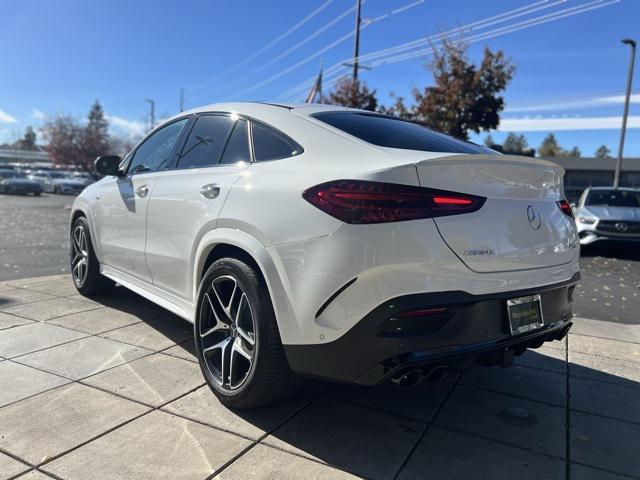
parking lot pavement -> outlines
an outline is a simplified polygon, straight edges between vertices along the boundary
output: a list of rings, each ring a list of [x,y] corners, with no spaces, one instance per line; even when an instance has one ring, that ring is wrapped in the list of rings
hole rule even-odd
[[[614,323],[576,317],[574,330],[564,342],[555,342],[516,358],[514,369],[475,367],[463,374],[452,374],[442,383],[402,390],[389,386],[373,389],[311,381],[295,396],[278,404],[245,413],[224,408],[205,385],[192,352],[191,325],[121,287],[101,299],[88,300],[76,294],[67,275],[0,282],[0,479],[186,478],[255,479],[263,478],[390,479],[454,478],[583,479],[640,478],[640,326],[631,322]]]
[[[12,279],[64,273],[69,271],[68,262],[68,234],[70,207],[74,200],[74,196],[44,194],[40,197],[9,195],[0,195],[0,281]]]

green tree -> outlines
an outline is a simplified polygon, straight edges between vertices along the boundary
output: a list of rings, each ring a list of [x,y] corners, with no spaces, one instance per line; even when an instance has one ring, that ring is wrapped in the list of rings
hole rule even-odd
[[[574,146],[568,153],[567,151],[567,156],[570,157],[577,158],[581,157],[581,153],[580,149],[576,146]]]
[[[490,148],[496,144],[492,136],[490,134],[486,136],[484,140],[484,145]]]
[[[550,132],[544,139],[538,150],[539,155],[543,157],[571,157],[576,158],[581,157],[581,152],[579,148],[575,145],[569,152],[560,146],[554,134]]]
[[[485,48],[482,61],[476,67],[467,56],[468,45],[462,41],[455,42],[445,38],[441,47],[435,51],[433,60],[428,65],[434,76],[435,85],[413,91],[415,102],[412,113],[415,120],[427,126],[465,140],[470,132],[478,132],[494,129],[499,125],[500,113],[504,108],[504,99],[499,94],[505,90],[515,71],[515,67],[502,51],[492,52],[489,48]]]
[[[19,140],[19,148],[23,150],[28,150],[33,151],[38,149],[36,142],[37,138],[36,132],[34,130],[32,126],[27,126],[23,138]]]
[[[550,132],[544,139],[538,150],[539,155],[543,157],[558,157],[563,156],[564,151],[560,146],[554,134]]]
[[[356,108],[372,111],[376,111],[378,104],[376,96],[376,90],[370,91],[365,82],[357,81],[354,83],[350,77],[342,77],[338,82],[335,89],[329,93],[327,100],[330,104]]]
[[[99,156],[108,154],[110,150],[110,144],[108,130],[108,123],[105,117],[104,110],[97,99],[91,107],[87,117],[87,123],[83,131],[82,147],[83,145],[85,159],[83,165],[92,171],[94,160]]]
[[[503,149],[504,153],[508,154],[519,155],[525,154],[528,149],[528,143],[526,139],[523,134],[517,135],[511,131],[503,144]]]
[[[605,145],[601,145],[595,152],[595,154],[594,154],[596,158],[611,158],[611,150]]]

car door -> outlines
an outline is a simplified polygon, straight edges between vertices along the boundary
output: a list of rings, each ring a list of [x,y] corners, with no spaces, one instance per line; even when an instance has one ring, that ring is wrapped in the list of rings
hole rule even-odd
[[[171,164],[175,157],[175,149],[181,134],[189,119],[183,118],[169,124],[154,132],[129,155],[125,163],[126,175],[109,177],[100,183],[94,210],[96,235],[101,255],[101,261],[105,265],[144,281],[151,282],[151,277],[145,260],[146,222],[149,197],[161,172]]]
[[[197,239],[205,232],[214,228],[225,200],[231,188],[251,162],[251,155],[247,120],[236,115],[219,113],[199,115],[183,145],[175,167],[160,176],[151,195],[148,213],[146,255],[148,266],[155,286],[191,301],[192,257]]]

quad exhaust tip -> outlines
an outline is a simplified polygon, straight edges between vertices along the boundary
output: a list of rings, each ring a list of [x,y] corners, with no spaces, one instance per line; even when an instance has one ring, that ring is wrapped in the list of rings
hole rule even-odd
[[[424,376],[422,370],[417,369],[411,370],[391,379],[392,384],[401,388],[410,388],[415,386],[422,381]]]
[[[447,377],[448,373],[448,367],[445,365],[441,365],[435,367],[428,372],[425,377],[426,381],[430,383],[438,383],[442,381]]]
[[[429,370],[425,373],[423,370],[419,369],[410,370],[399,375],[391,379],[392,384],[401,388],[410,388],[415,386],[425,379],[429,383],[437,383],[445,379],[448,374],[448,367],[445,365],[439,365]]]

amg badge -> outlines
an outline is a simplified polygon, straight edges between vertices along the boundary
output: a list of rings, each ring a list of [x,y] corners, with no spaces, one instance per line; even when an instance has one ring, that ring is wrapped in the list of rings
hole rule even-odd
[[[464,256],[488,256],[495,255],[495,252],[491,249],[472,249],[468,250],[464,250]]]

